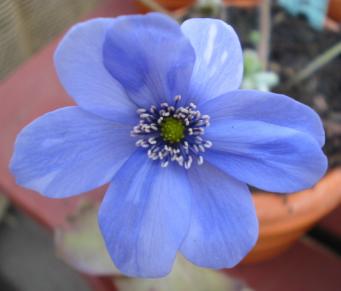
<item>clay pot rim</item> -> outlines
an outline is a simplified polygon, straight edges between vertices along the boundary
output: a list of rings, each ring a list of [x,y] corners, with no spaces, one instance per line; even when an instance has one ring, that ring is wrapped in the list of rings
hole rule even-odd
[[[195,0],[190,0],[186,1],[178,1],[178,5],[174,5],[179,7],[177,7],[172,8],[166,7],[157,1],[155,1],[163,7],[163,8],[176,16],[180,16],[184,15],[187,11],[189,9],[195,4]],[[135,5],[140,8],[140,12],[145,13],[153,11],[141,2],[139,1],[135,1]]]
[[[338,23],[341,23],[341,1],[339,0],[330,0],[328,4],[328,7],[327,14],[330,18]]]
[[[254,248],[243,261],[243,264],[263,261],[278,255],[284,251],[320,219],[339,205],[341,201],[341,166],[329,171],[313,188],[288,195],[277,194],[261,192],[257,191],[253,197],[260,225],[259,230],[259,239]]]
[[[224,4],[228,6],[231,6],[243,8],[253,8],[259,6],[261,2],[261,0],[232,0],[234,1],[228,0],[224,0]]]
[[[275,228],[275,232],[279,233],[286,229],[300,228],[311,223],[312,223],[320,217],[325,215],[338,205],[341,201],[341,167],[338,167],[329,171],[314,187],[303,191],[287,195],[268,193],[258,191],[254,193],[253,197],[259,221],[262,226],[262,231],[267,231],[267,225],[272,228],[271,232],[274,232],[274,225],[278,224],[278,228]]]

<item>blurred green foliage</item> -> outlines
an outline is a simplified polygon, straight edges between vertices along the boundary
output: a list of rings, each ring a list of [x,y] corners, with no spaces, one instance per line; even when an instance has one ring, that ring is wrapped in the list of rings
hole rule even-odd
[[[242,89],[252,89],[264,91],[270,91],[273,87],[277,85],[279,81],[279,77],[276,73],[269,71],[265,71],[262,69],[262,65],[259,59],[257,52],[253,50],[247,49],[244,52],[244,78],[242,84]]]

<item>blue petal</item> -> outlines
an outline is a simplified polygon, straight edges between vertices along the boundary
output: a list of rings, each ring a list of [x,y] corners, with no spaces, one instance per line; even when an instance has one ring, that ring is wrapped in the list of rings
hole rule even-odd
[[[136,148],[133,140],[130,136],[130,127],[119,125],[86,112],[77,107],[66,107],[46,114],[31,123],[20,132],[16,140],[15,149],[10,166],[12,172],[16,178],[16,182],[25,187],[39,192],[45,196],[55,198],[62,198],[78,194],[98,187],[110,181],[115,173]]]
[[[188,40],[184,37],[178,24],[170,18],[164,15],[157,13],[151,13],[144,16],[140,15],[118,17],[108,32],[105,40],[103,53],[105,66],[115,79],[119,80],[126,90],[133,101],[142,107],[147,107],[153,104],[158,104],[161,102],[171,102],[176,95],[186,96],[194,62],[194,51]]]
[[[257,121],[261,121],[272,124],[295,129],[310,135],[322,146],[324,145],[325,135],[321,120],[317,113],[309,107],[285,95],[251,90],[237,90],[225,94],[202,105],[200,109],[202,113],[207,114],[211,117],[211,122],[225,118],[234,120]]]
[[[196,56],[196,60],[191,81],[190,90],[191,99],[198,104],[232,90],[238,89],[241,83],[243,74],[243,59],[241,47],[238,37],[233,28],[221,20],[211,19],[191,19],[186,21],[182,25],[182,31],[189,39],[195,51]]]
[[[265,190],[277,192],[294,192],[313,186],[325,173],[327,166],[327,160],[318,143],[309,135],[291,128],[266,123],[262,121],[238,120],[232,120],[228,118],[221,118],[215,120],[207,130],[205,137],[212,141],[213,145],[207,153],[205,159],[235,178],[239,180]]]
[[[76,25],[67,33],[59,45],[55,53],[54,59],[58,77],[66,90],[82,108],[88,111],[111,120],[131,124],[135,124],[136,112],[136,107],[131,101],[118,81],[113,78],[104,66],[102,53],[105,35],[107,30],[115,21],[114,19],[100,19],[90,20]]]
[[[144,151],[137,151],[126,163],[116,175],[102,203],[99,214],[99,224],[109,252],[116,266],[126,275],[141,277],[161,277],[170,272],[177,251],[189,227],[190,215],[190,186],[184,169],[173,164],[166,168],[161,168],[159,162],[148,159]]]
[[[217,268],[215,269],[234,267],[250,251],[256,242],[258,237],[258,223],[251,195],[246,185],[238,181],[212,166],[207,163],[201,166],[193,166],[189,172],[190,181],[193,188],[192,209],[192,216],[190,229],[180,249],[183,255],[193,263],[202,267]]]

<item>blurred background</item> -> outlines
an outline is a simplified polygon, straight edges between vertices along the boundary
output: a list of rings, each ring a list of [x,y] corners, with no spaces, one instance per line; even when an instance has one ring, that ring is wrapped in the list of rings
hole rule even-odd
[[[0,245],[0,291],[22,290],[26,291],[83,290],[151,290],[155,291],[172,290],[187,290],[218,291],[223,290],[296,291],[341,291],[341,110],[341,0],[140,0],[0,0]],[[288,196],[280,197],[254,189],[254,199],[260,224],[260,238],[255,248],[239,266],[222,272],[207,271],[193,267],[179,258],[173,272],[169,278],[156,281],[127,279],[120,276],[108,258],[97,228],[96,217],[98,199],[104,191],[104,187],[83,197],[51,201],[32,192],[16,186],[8,170],[8,164],[16,135],[22,127],[43,113],[72,103],[57,80],[53,65],[52,56],[59,39],[72,24],[92,17],[112,17],[123,14],[144,13],[153,10],[168,14],[180,22],[192,17],[211,17],[223,19],[235,28],[241,40],[244,53],[244,73],[243,88],[284,93],[314,108],[322,118],[326,132],[327,141],[324,148],[329,160],[329,170],[325,178],[314,188]]]

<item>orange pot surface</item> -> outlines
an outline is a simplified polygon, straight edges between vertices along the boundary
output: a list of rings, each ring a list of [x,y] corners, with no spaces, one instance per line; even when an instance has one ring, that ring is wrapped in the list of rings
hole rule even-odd
[[[166,9],[170,11],[174,11],[180,9],[188,7],[194,4],[195,2],[195,0],[155,0],[155,1]],[[143,12],[147,12],[150,10],[144,5],[140,1],[136,1],[138,6],[142,9]]]
[[[250,8],[257,6],[260,4],[261,0],[224,0],[224,2],[226,5],[230,5],[239,7]]]
[[[190,6],[191,4],[192,6],[195,2],[195,0],[157,0],[157,2],[158,2],[167,9],[170,10],[175,10]]]
[[[328,15],[330,18],[336,21],[341,22],[341,0],[329,0]]]
[[[254,194],[254,201],[260,225],[259,235],[259,239],[255,247],[243,261],[245,263],[251,263],[265,260],[279,254],[285,250],[291,245],[311,227],[319,220],[339,205],[341,201],[341,167],[331,171],[313,188],[286,196],[282,196],[277,194],[259,192]]]

